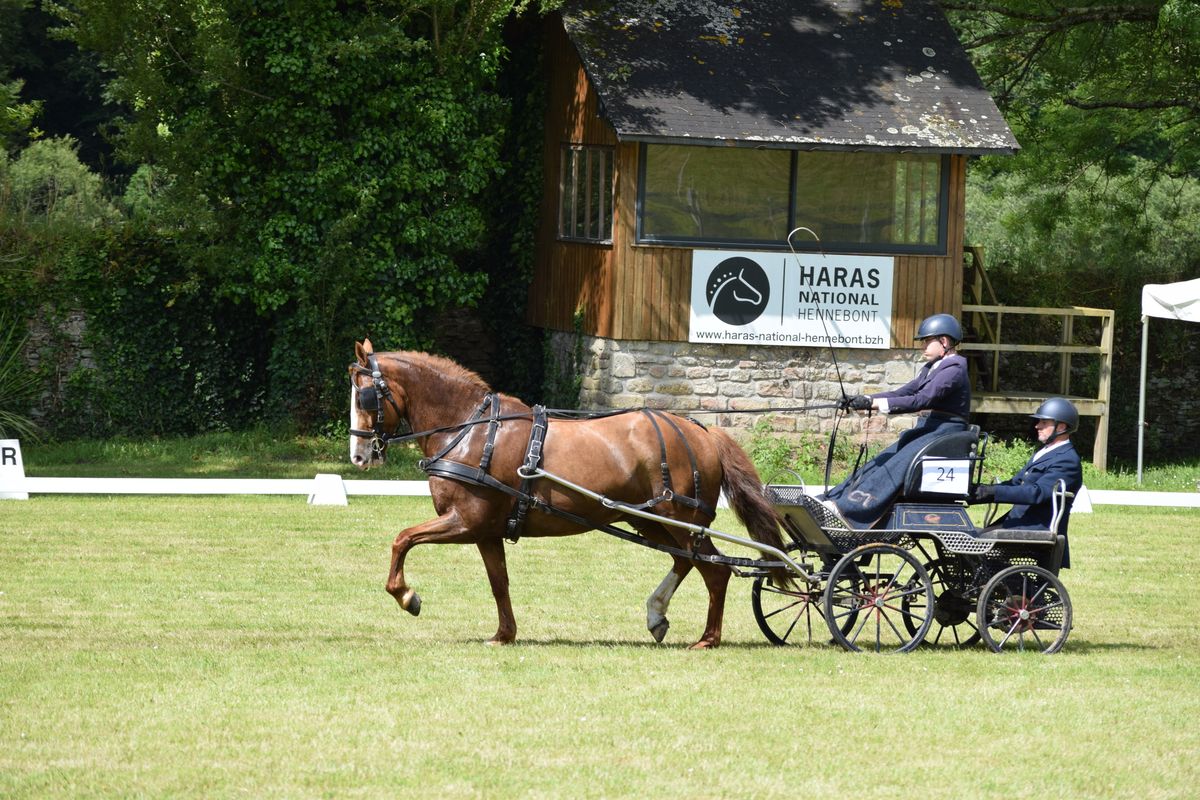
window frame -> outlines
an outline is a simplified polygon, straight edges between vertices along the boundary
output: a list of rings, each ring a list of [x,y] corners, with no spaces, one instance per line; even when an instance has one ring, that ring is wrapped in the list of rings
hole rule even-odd
[[[817,252],[898,255],[920,255],[943,256],[947,255],[948,239],[950,172],[950,153],[936,153],[941,161],[938,191],[938,235],[936,244],[890,244],[843,242],[817,242],[807,236],[794,239],[791,246],[798,252]],[[744,248],[758,250],[790,250],[787,241],[646,235],[643,227],[645,207],[647,148],[652,143],[642,142],[639,147],[639,156],[635,216],[635,243],[639,245],[727,248]],[[789,149],[790,155],[789,179],[788,231],[796,230],[796,184],[798,177],[798,149]],[[875,153],[887,155],[888,151],[856,151],[864,154]],[[913,151],[902,151],[894,155],[908,155]],[[700,147],[704,145],[684,145]]]
[[[560,148],[556,236],[559,241],[591,244],[612,245],[615,221],[616,147],[609,145],[599,145],[574,142],[562,142]],[[584,201],[583,234],[575,233],[579,199]],[[593,154],[600,155],[598,183],[593,187],[592,180],[594,163]],[[593,188],[600,188],[600,202],[592,209]],[[599,236],[590,235],[594,223]],[[609,178],[606,184],[603,177],[607,171]],[[570,214],[565,213],[570,199]],[[580,161],[584,167],[580,176]]]

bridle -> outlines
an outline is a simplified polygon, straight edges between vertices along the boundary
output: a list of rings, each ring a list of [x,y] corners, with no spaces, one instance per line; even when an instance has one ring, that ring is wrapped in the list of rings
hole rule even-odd
[[[373,458],[383,456],[391,439],[405,438],[412,430],[409,421],[403,414],[379,368],[375,354],[367,354],[368,367],[355,363],[351,365],[359,375],[369,375],[372,380],[371,386],[360,386],[351,377],[351,385],[356,393],[356,406],[362,411],[374,414],[373,430],[350,429],[349,433],[353,436],[370,439]],[[385,427],[386,403],[391,406],[396,416],[396,425],[390,433]]]

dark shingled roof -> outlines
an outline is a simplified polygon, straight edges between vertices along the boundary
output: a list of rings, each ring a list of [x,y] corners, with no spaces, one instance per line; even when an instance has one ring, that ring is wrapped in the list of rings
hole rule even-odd
[[[562,12],[567,30],[600,97],[601,111],[623,141],[711,143],[751,142],[769,146],[826,149],[896,149],[959,153],[1013,153],[1019,146],[939,8],[930,0],[747,0],[738,3],[712,0],[586,0],[568,3]]]

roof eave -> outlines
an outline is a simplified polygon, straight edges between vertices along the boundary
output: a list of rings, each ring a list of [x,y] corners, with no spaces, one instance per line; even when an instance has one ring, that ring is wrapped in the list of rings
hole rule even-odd
[[[884,152],[916,152],[942,154],[983,156],[988,155],[1015,155],[1020,149],[1020,145],[944,145],[915,142],[902,142],[890,143],[848,140],[844,141],[820,140],[796,136],[719,138],[697,136],[624,132],[617,130],[617,137],[620,142],[700,146],[827,151]]]

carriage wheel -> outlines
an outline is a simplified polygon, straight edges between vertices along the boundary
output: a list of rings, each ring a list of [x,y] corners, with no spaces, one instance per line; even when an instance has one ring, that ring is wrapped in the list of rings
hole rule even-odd
[[[872,650],[878,652],[907,652],[918,646],[933,622],[933,592],[928,574],[918,559],[909,552],[897,546],[882,543],[864,545],[843,557],[831,571],[824,600],[826,618],[835,640],[850,651]],[[851,619],[849,630],[842,630]]]
[[[772,584],[769,578],[759,577],[754,581],[751,598],[754,616],[762,632],[771,643],[778,645],[813,643],[815,630],[819,642],[825,642],[828,628],[823,607],[824,583],[810,584],[798,580],[793,587],[782,587]],[[843,625],[843,630],[848,631],[855,621],[855,615],[847,618]]]
[[[1015,565],[1000,571],[986,585],[979,599],[976,614],[983,640],[993,651],[1030,649],[1048,654],[1057,652],[1064,645],[1072,626],[1072,609],[1069,595],[1058,577],[1044,568],[1032,565]]]
[[[933,622],[923,640],[923,644],[946,645],[956,647],[972,646],[980,641],[980,634],[977,626],[971,618],[976,609],[976,605],[969,596],[961,582],[954,580],[955,563],[941,559],[935,559],[925,564],[933,590],[934,600]],[[902,601],[902,608],[907,612],[913,612],[911,616],[906,613],[903,620],[910,634],[916,634],[921,611],[917,605],[923,601],[920,595],[907,595]]]

